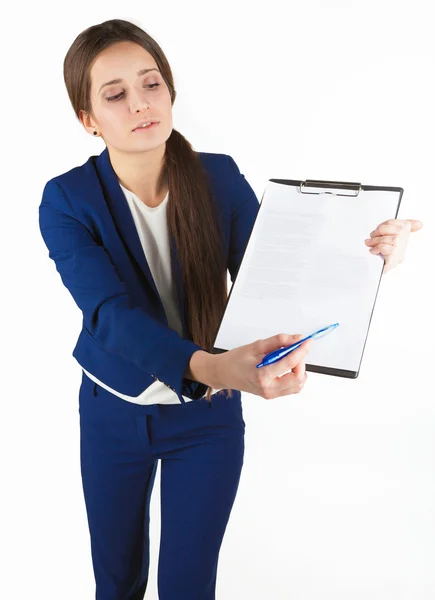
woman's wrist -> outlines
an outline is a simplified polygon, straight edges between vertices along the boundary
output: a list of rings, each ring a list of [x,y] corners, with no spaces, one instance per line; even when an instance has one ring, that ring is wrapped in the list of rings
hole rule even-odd
[[[216,389],[222,389],[221,383],[218,381],[217,364],[217,356],[209,353],[203,350],[198,350],[193,353],[185,372],[185,377],[199,382]]]

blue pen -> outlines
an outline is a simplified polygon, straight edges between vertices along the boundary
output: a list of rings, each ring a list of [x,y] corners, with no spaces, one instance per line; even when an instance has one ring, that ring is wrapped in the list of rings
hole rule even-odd
[[[337,327],[339,324],[339,322],[319,330],[310,335],[287,347],[276,350],[266,355],[263,360],[260,364],[256,365],[257,368],[271,364],[279,360],[291,352],[298,347],[307,340],[311,338],[315,339],[323,336],[330,332]]]

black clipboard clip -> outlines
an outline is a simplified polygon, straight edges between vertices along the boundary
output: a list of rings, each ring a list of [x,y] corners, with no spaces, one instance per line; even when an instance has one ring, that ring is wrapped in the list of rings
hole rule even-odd
[[[361,183],[345,182],[324,181],[318,180],[307,180],[300,183],[300,193],[309,194],[323,194],[321,193],[332,194],[338,196],[352,196],[354,197],[358,196],[362,188]]]

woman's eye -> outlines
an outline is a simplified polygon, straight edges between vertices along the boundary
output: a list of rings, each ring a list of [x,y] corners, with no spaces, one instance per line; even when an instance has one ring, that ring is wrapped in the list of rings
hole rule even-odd
[[[119,99],[123,94],[123,92],[120,93],[114,96],[106,98],[107,101],[115,101]],[[148,87],[151,89],[155,89],[161,84],[159,83],[153,83],[155,84],[151,84],[143,86],[144,87]]]

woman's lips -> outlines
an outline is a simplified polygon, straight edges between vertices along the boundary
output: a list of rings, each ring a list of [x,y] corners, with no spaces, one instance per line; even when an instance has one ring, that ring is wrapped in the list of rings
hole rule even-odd
[[[158,122],[153,122],[152,124],[146,127],[139,127],[133,130],[133,132],[144,131],[146,131],[152,129],[160,123]]]

